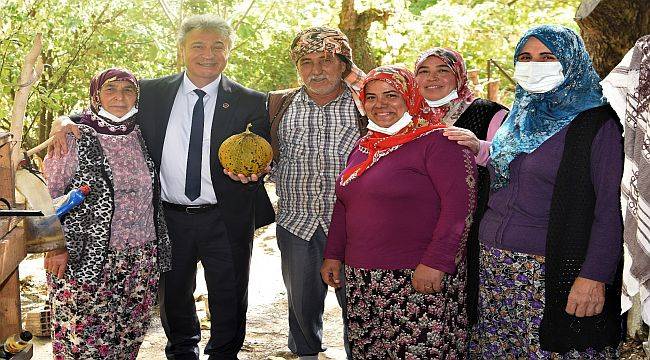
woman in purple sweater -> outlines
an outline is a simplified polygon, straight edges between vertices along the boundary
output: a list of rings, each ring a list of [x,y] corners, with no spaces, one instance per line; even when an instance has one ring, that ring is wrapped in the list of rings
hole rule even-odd
[[[365,80],[360,97],[369,118],[368,134],[361,139],[358,147],[349,157],[347,167],[339,178],[336,189],[337,198],[329,231],[321,275],[329,286],[340,287],[339,275],[345,262],[345,272],[349,337],[353,357],[362,359],[414,358],[427,359],[442,358],[449,359],[464,358],[467,344],[467,320],[465,306],[465,244],[475,204],[476,167],[473,152],[444,137],[441,130],[445,125],[431,122],[431,111],[422,98],[412,73],[404,68],[388,66],[372,70]]]
[[[472,337],[471,356],[478,359],[503,358],[558,359],[615,359],[621,335],[620,309],[622,230],[619,195],[623,161],[621,132],[614,112],[605,104],[598,78],[581,38],[573,31],[564,27],[543,25],[529,30],[518,43],[515,52],[515,78],[518,83],[512,111],[493,139],[489,167],[492,179],[492,191],[480,227],[481,257],[478,323]]]

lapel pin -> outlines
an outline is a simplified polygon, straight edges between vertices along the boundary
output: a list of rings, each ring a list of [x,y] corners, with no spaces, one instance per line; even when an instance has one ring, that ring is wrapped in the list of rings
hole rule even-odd
[[[230,103],[224,102],[222,106],[224,109],[228,109],[230,105],[228,104]]]

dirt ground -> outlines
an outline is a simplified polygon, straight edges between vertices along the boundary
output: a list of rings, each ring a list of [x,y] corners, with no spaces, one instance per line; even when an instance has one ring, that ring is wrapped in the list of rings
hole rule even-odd
[[[246,340],[238,358],[245,360],[270,359],[270,360],[297,359],[287,348],[288,320],[288,313],[286,301],[286,292],[282,280],[280,264],[280,255],[275,236],[275,223],[256,232],[252,258],[249,291],[249,303]],[[20,265],[22,308],[23,314],[43,304],[46,299],[46,288],[42,254],[29,255]],[[324,342],[327,352],[320,355],[321,359],[345,359],[345,352],[343,348],[341,310],[331,289],[326,299],[324,319]],[[164,350],[166,339],[158,314],[156,313],[139,353],[138,360],[150,360],[165,359]],[[203,297],[207,292],[202,269],[199,264],[195,296],[198,315],[202,322],[202,327],[208,325]],[[34,360],[47,360],[52,359],[51,343],[48,338],[35,338]],[[200,347],[202,352],[209,336],[209,330],[203,329]],[[273,184],[266,184],[272,202],[277,203]],[[204,354],[200,359],[208,359]]]
[[[286,295],[280,271],[280,255],[275,238],[275,225],[271,225],[256,237],[252,260],[249,293],[248,325],[245,344],[239,355],[239,359],[295,359],[286,346],[288,329],[287,316]],[[42,265],[44,259],[40,256],[31,256],[22,263],[19,269],[23,285],[23,313],[41,304],[45,299],[45,279]],[[333,292],[331,290],[327,297],[324,319],[324,341],[328,351],[320,359],[345,359],[345,353],[342,346],[342,329],[341,312]],[[141,348],[138,359],[144,360],[165,359],[164,352],[166,338],[157,313]],[[206,315],[202,295],[207,293],[201,268],[197,275],[197,288],[195,295],[199,318],[204,319]],[[36,338],[34,360],[52,359],[51,344],[48,338]],[[210,330],[202,330],[201,350],[205,346]],[[203,325],[208,324],[204,320]]]
[[[248,321],[246,340],[238,358],[244,360],[266,359],[270,360],[297,359],[287,348],[288,320],[285,289],[282,280],[280,268],[280,255],[275,236],[275,223],[256,232],[250,275]],[[46,289],[42,255],[29,255],[20,265],[22,308],[23,314],[42,305],[46,299]],[[341,312],[333,292],[330,288],[326,301],[324,319],[324,342],[327,352],[320,355],[320,359],[345,359],[345,353],[343,349]],[[140,350],[138,360],[150,360],[165,359],[164,350],[166,338],[157,313],[155,314],[149,330]],[[622,360],[639,360],[646,359],[640,341],[626,341],[621,350]],[[207,292],[201,267],[199,267],[195,296],[199,319],[205,319],[206,315],[204,303],[202,298]],[[34,360],[52,360],[51,343],[48,338],[34,338]],[[202,330],[202,340],[200,346],[202,351],[209,336],[209,330]],[[270,194],[273,200],[275,193],[272,185],[267,185]],[[208,359],[203,354],[201,359]]]

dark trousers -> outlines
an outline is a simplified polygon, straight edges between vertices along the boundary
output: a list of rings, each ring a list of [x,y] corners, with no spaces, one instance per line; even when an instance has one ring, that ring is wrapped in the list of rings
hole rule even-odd
[[[323,255],[327,237],[320,226],[309,241],[302,239],[280,226],[277,226],[276,230],[278,245],[281,252],[282,273],[287,292],[289,316],[289,327],[288,346],[291,351],[300,356],[315,355],[326,350],[322,347],[324,302],[327,294],[328,288],[321,278],[320,271],[323,261]],[[338,301],[343,311],[344,346],[350,359],[349,346],[347,336],[345,288],[344,286],[335,292]],[[341,270],[341,279],[344,285],[345,274]]]
[[[216,208],[203,213],[191,214],[171,209],[166,209],[166,217],[169,234],[172,242],[172,271],[163,274],[161,284],[161,319],[168,341],[165,351],[168,359],[199,359],[200,326],[196,311],[193,294],[196,284],[197,261],[201,261],[204,269],[208,293],[211,321],[210,339],[205,349],[211,360],[235,359],[244,342],[246,321],[249,270],[252,245],[252,241],[234,241],[228,235],[225,225],[221,219],[220,210]]]

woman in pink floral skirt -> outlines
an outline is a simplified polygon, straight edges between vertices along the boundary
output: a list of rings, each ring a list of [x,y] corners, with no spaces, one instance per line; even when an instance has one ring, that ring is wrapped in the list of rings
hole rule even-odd
[[[69,136],[68,141],[69,151],[61,159],[48,155],[44,164],[49,190],[54,198],[87,183],[92,190],[83,203],[72,209],[62,220],[66,244],[65,249],[48,252],[45,260],[53,318],[53,351],[55,359],[135,359],[145,334],[156,297],[160,273],[170,269],[170,245],[160,204],[160,189],[153,163],[148,155],[136,121],[139,89],[136,78],[130,72],[120,69],[109,69],[92,78],[90,88],[90,108],[80,116],[80,139]]]

